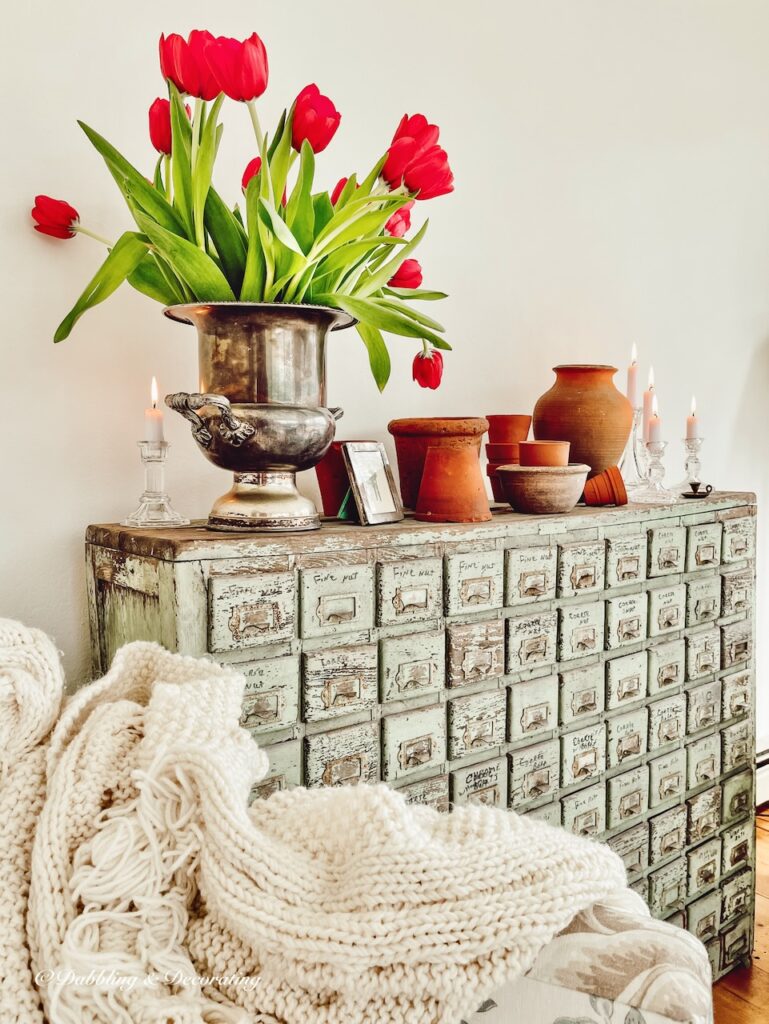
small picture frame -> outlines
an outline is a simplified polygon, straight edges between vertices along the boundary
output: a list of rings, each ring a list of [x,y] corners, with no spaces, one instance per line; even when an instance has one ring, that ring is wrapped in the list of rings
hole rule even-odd
[[[399,521],[404,518],[403,509],[384,446],[381,442],[358,442],[353,441],[342,444],[342,451],[349,478],[351,491],[361,525],[373,525]]]

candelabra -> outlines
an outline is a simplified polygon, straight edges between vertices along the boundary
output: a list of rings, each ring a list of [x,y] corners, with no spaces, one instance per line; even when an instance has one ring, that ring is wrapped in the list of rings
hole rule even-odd
[[[636,490],[645,486],[648,478],[648,454],[643,440],[642,409],[638,408],[633,411],[633,421],[631,433],[621,459],[619,467],[629,496],[632,501]]]
[[[648,456],[648,472],[646,482],[634,490],[632,496],[633,501],[639,503],[671,503],[679,500],[678,494],[664,487],[663,482],[665,474],[663,460],[668,441],[650,441],[645,444]]]
[[[177,513],[171,505],[170,498],[165,490],[165,464],[169,443],[162,441],[138,441],[145,475],[145,486],[137,509],[123,521],[122,525],[143,528],[163,526],[187,526],[190,521]]]

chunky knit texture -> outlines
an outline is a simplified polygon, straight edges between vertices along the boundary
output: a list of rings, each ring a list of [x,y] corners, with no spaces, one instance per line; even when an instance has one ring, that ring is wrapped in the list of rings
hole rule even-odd
[[[232,670],[168,653],[153,644],[136,643],[120,650],[107,677],[80,691],[64,709],[46,752],[48,791],[36,829],[29,903],[29,939],[35,971],[51,971],[40,988],[48,1020],[57,1024],[235,1024],[361,1024],[457,1024],[503,983],[527,970],[545,944],[581,910],[625,886],[623,864],[606,848],[503,811],[469,806],[444,816],[427,807],[412,807],[386,786],[283,792],[247,808],[249,788],[266,771],[266,756],[239,725],[243,678]],[[200,986],[181,983],[200,975],[207,977]]]

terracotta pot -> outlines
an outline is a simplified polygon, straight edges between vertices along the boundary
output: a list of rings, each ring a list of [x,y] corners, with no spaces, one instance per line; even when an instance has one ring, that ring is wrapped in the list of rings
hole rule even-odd
[[[612,380],[617,368],[603,365],[566,365],[555,367],[556,381],[552,388],[539,399],[534,410],[534,437],[543,440],[569,440],[571,444],[570,458],[573,462],[589,464],[591,477],[618,463],[630,434],[632,422],[632,408],[626,397],[618,391]]]
[[[405,507],[414,509],[416,503],[428,447],[460,448],[469,446],[477,455],[480,451],[481,440],[488,427],[487,419],[475,417],[447,417],[443,418],[413,418],[392,420],[388,425],[388,429],[395,439],[396,454],[399,474],[402,502]]]
[[[478,453],[472,446],[465,445],[461,447],[428,447],[416,507],[415,518],[421,521],[444,522],[485,522],[492,518],[480,468]]]
[[[489,479],[494,500],[498,502],[505,502],[504,493],[498,475],[497,470],[502,463],[488,463],[486,467],[486,474]]]
[[[521,465],[530,467],[537,466],[567,466],[569,461],[570,441],[557,441],[533,440],[519,443],[520,455],[519,461]]]
[[[515,463],[519,461],[519,443],[515,442],[504,443],[502,442],[489,442],[485,446],[487,457],[490,462],[511,462]]]
[[[584,491],[584,500],[586,504],[591,506],[614,505],[618,506],[627,504],[628,498],[624,482],[618,467],[613,466],[587,481]]]
[[[492,443],[504,443],[519,442],[527,439],[532,420],[530,415],[513,414],[509,415],[487,415],[489,439]]]
[[[589,468],[587,464],[571,464],[564,467],[539,467],[505,466],[499,468],[498,473],[506,499],[516,511],[529,514],[548,514],[565,513],[571,511],[578,501],[585,485]]]
[[[349,487],[349,480],[345,465],[341,447],[344,441],[334,441],[321,461],[316,465],[315,470],[319,486],[324,516],[336,517]]]

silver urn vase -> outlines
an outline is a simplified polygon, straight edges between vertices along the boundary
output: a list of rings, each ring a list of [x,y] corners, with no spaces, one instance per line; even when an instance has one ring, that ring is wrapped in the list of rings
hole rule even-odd
[[[325,455],[335,435],[335,422],[343,415],[341,409],[326,409],[325,349],[328,332],[349,326],[355,321],[342,311],[320,306],[277,304],[229,303],[178,304],[163,310],[167,318],[196,326],[198,338],[200,393],[181,392],[166,396],[166,404],[190,421],[194,437],[201,451],[212,463],[235,474],[232,488],[215,502],[208,519],[208,528],[227,531],[296,531],[316,529],[321,524],[314,503],[297,492],[295,472],[313,467]]]

